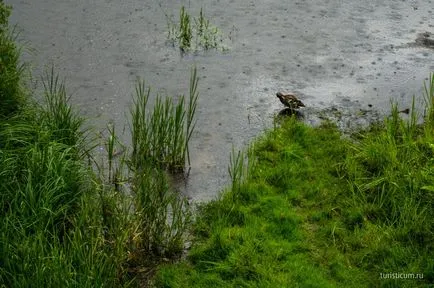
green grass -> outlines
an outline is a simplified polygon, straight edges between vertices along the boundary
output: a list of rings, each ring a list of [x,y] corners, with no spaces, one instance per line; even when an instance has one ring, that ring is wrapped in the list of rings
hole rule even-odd
[[[132,116],[133,152],[126,150],[119,159],[116,150],[123,146],[117,138],[114,126],[108,125],[108,135],[103,144],[107,152],[106,160],[93,159],[90,152],[96,144],[83,127],[83,120],[69,105],[65,85],[52,70],[44,76],[44,102],[37,105],[23,88],[23,66],[18,65],[19,52],[7,24],[9,9],[0,0],[0,176],[0,287],[133,287],[146,285],[159,266],[154,283],[158,287],[425,287],[434,283],[433,227],[434,157],[434,74],[425,89],[424,125],[417,124],[418,116],[413,108],[409,120],[400,119],[396,106],[392,105],[392,116],[346,139],[330,122],[315,129],[290,118],[278,123],[244,152],[232,152],[228,171],[233,184],[217,200],[199,206],[192,233],[194,241],[186,261],[162,265],[181,255],[190,225],[190,211],[186,201],[172,190],[166,178],[168,171],[182,170],[189,161],[188,143],[195,125],[195,113],[198,94],[196,70],[191,74],[189,101],[181,96],[175,105],[172,99],[158,96],[152,109],[147,106],[151,90],[139,81]],[[423,280],[393,279],[390,273],[423,273]],[[206,23],[199,19],[199,28]],[[389,277],[380,280],[381,273]]]
[[[434,84],[434,74],[426,90],[425,124],[418,126],[415,109],[407,120],[400,119],[395,104],[390,117],[366,130],[357,132],[350,138],[344,138],[332,124],[326,123],[315,129],[291,118],[284,120],[254,143],[248,155],[248,167],[241,154],[232,154],[230,172],[233,186],[217,200],[201,206],[194,227],[194,244],[186,261],[161,267],[155,279],[156,287],[234,287],[425,287],[434,282],[434,256],[433,252],[434,234],[433,208],[434,158],[434,128],[432,104]],[[411,273],[423,275],[423,279],[380,279],[380,273]]]
[[[183,249],[189,214],[185,199],[176,194],[168,184],[165,168],[183,169],[189,161],[188,143],[195,125],[195,110],[198,96],[196,70],[192,72],[190,97],[188,105],[182,95],[177,105],[173,105],[170,99],[154,109],[156,116],[149,118],[152,122],[147,137],[155,140],[151,149],[166,153],[162,165],[153,158],[157,154],[146,154],[138,147],[135,153],[129,154],[118,139],[113,125],[107,125],[108,136],[99,144],[91,137],[91,131],[83,128],[84,121],[71,106],[64,82],[55,73],[53,68],[43,76],[44,101],[37,103],[31,94],[23,89],[25,82],[22,66],[17,65],[20,52],[10,36],[6,20],[10,10],[0,1],[0,48],[1,53],[0,73],[0,201],[0,287],[128,287],[140,285],[146,282],[159,262],[179,256]],[[98,144],[106,147],[107,156],[96,160],[91,152]],[[134,131],[144,131],[142,125],[148,125],[146,117],[142,122],[133,123]],[[168,135],[163,142],[158,142],[161,126]],[[118,147],[123,152],[119,158]]]
[[[44,77],[45,101],[42,105],[27,105],[13,116],[0,122],[0,206],[0,287],[24,287],[35,286],[64,287],[68,286],[91,287],[121,287],[140,283],[144,270],[149,271],[163,259],[178,257],[182,251],[191,214],[186,199],[173,191],[168,183],[165,168],[149,158],[138,162],[138,152],[133,157],[125,153],[119,161],[115,156],[116,147],[121,146],[112,125],[108,125],[108,136],[105,142],[107,167],[90,156],[90,151],[96,145],[89,138],[90,132],[83,129],[83,119],[69,106],[65,85],[52,71]],[[184,111],[179,108],[185,107],[183,102],[175,109],[185,119],[179,127],[183,135],[179,157],[186,163],[188,156],[188,144],[194,125],[197,80],[192,80],[194,98]],[[169,117],[169,126],[177,121]],[[155,130],[146,135],[153,138]],[[158,126],[168,123],[152,123]],[[141,163],[136,167],[130,163]],[[184,168],[177,162],[177,168]]]
[[[9,28],[8,21],[11,11],[11,7],[2,3],[4,2],[0,0],[0,104],[0,120],[13,116],[20,108],[24,103],[23,88],[20,81],[23,73],[24,65],[19,63],[20,50],[15,42],[17,35],[16,31]]]
[[[155,104],[151,110],[148,106],[149,98],[151,94],[151,89],[146,87],[144,81],[139,81],[136,87],[136,96],[133,109],[131,109],[132,123],[131,128],[133,151],[129,160],[129,168],[134,174],[131,178],[131,190],[134,200],[135,218],[137,222],[137,234],[134,238],[135,249],[139,252],[135,259],[142,257],[143,252],[149,256],[167,257],[182,253],[184,245],[185,236],[190,220],[190,213],[187,200],[169,187],[166,172],[183,172],[186,162],[190,163],[188,144],[195,126],[195,114],[198,96],[197,88],[198,80],[195,68],[191,72],[189,97],[187,105],[184,95],[179,96],[176,105],[170,97],[163,99],[160,95],[156,95]]]
[[[179,96],[176,104],[173,103],[173,99],[169,97],[163,99],[160,95],[156,95],[155,103],[151,111],[148,105],[149,99],[151,95],[151,89],[145,86],[144,81],[139,81],[136,87],[136,96],[133,109],[131,110],[132,122],[131,129],[133,144],[133,151],[131,159],[132,166],[134,170],[138,170],[150,163],[157,167],[172,170],[183,170],[186,164],[186,160],[190,163],[188,144],[196,123],[194,117],[196,109],[198,96],[197,87],[198,79],[195,67],[191,72],[189,98],[187,106],[184,95]]]
[[[165,15],[167,20],[168,30],[168,40],[172,42],[173,45],[178,45],[182,52],[205,50],[214,49],[226,50],[227,49],[223,44],[223,39],[218,28],[209,23],[211,22],[205,17],[202,7],[197,18],[190,15],[183,5],[180,10],[179,18],[179,22],[177,25],[166,13]]]

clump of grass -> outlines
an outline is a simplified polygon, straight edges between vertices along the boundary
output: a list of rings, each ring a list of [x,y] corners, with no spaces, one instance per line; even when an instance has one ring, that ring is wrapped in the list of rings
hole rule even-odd
[[[184,50],[190,49],[191,45],[192,35],[192,30],[190,22],[190,15],[185,12],[185,10],[184,6],[182,6],[180,12],[179,36],[176,37],[179,38],[179,42],[181,50],[186,51]]]
[[[167,97],[164,101],[160,95],[156,96],[155,103],[152,112],[148,111],[148,103],[151,93],[151,89],[146,87],[144,81],[139,81],[136,87],[136,94],[135,105],[131,112],[132,118],[132,137],[133,143],[132,166],[134,169],[138,169],[151,163],[157,167],[165,169],[176,170],[183,170],[187,160],[190,164],[188,144],[195,126],[196,121],[194,117],[196,109],[198,96],[197,87],[198,80],[195,68],[191,73],[189,97],[187,106],[185,96],[181,95],[178,99],[178,103],[174,104],[172,98]]]
[[[430,126],[434,126],[434,77],[434,73],[431,74],[431,75],[429,84],[424,83],[424,89],[425,95],[424,93],[425,106],[426,108],[424,112],[425,122],[429,124]]]
[[[230,164],[228,168],[228,173],[230,177],[231,181],[231,186],[230,190],[233,197],[233,202],[237,204],[238,198],[241,196],[238,194],[242,193],[242,187],[245,182],[249,177],[249,174],[254,166],[253,146],[250,146],[247,150],[243,151],[239,151],[235,152],[234,146],[232,149],[230,156]]]
[[[137,255],[141,255],[170,257],[180,254],[184,247],[185,233],[190,222],[190,212],[188,208],[188,202],[186,198],[179,195],[169,185],[164,172],[157,167],[148,166],[136,172],[133,179],[132,188],[134,199],[135,214],[137,223],[137,228],[134,242],[137,249]]]
[[[42,81],[44,88],[45,104],[47,105],[43,109],[44,112],[41,120],[53,134],[52,136],[55,140],[72,147],[79,146],[85,139],[85,131],[81,129],[84,120],[76,114],[68,103],[69,99],[67,95],[66,89],[64,81],[59,79],[54,70],[54,66],[52,66],[50,72],[46,72],[45,77],[43,77]]]
[[[207,50],[212,49],[217,49],[226,50],[227,48],[222,44],[223,40],[220,32],[218,28],[210,24],[209,20],[205,17],[202,7],[197,18],[191,17],[183,5],[180,10],[179,24],[175,24],[167,14],[166,15],[168,30],[168,39],[174,44],[178,44],[182,52],[193,51],[197,51],[201,49]]]
[[[0,245],[0,282],[7,287],[44,286],[62,287],[73,285],[84,287],[102,286],[109,282],[122,285],[123,281],[120,273],[127,257],[125,219],[117,214],[113,201],[106,201],[105,207],[112,207],[104,211],[113,211],[113,217],[101,217],[103,209],[99,209],[101,202],[95,191],[102,188],[84,164],[84,131],[81,126],[83,121],[71,109],[65,97],[65,88],[54,75],[47,75],[44,79],[46,100],[45,105],[33,106],[32,111],[28,106],[13,117],[0,122],[0,188],[1,192]]]
[[[19,63],[20,50],[15,42],[17,35],[18,35],[15,30],[9,28],[8,21],[11,11],[11,7],[1,2],[0,5],[0,104],[0,119],[9,118],[15,114],[25,102],[25,98],[21,84],[21,80],[24,69],[24,65]]]
[[[151,110],[148,106],[151,89],[146,87],[144,82],[140,81],[136,87],[136,97],[132,111],[132,136],[133,150],[130,163],[130,168],[133,173],[131,190],[133,194],[138,233],[135,241],[138,251],[150,255],[167,257],[182,252],[185,235],[190,219],[190,213],[186,198],[179,195],[170,187],[166,178],[165,170],[174,171],[183,171],[187,161],[190,165],[188,144],[196,123],[195,116],[198,96],[197,87],[198,79],[195,68],[191,73],[188,105],[184,96],[178,97],[178,103],[174,104],[172,98],[167,97],[164,101],[158,94],[155,100],[154,106]]]

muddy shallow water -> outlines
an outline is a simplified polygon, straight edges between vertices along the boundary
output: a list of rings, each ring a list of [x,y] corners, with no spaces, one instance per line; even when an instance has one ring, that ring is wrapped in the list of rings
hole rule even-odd
[[[11,24],[17,23],[22,31],[19,37],[35,50],[23,59],[33,62],[35,73],[39,73],[44,65],[54,63],[59,73],[66,77],[72,101],[97,129],[101,129],[111,120],[121,129],[126,125],[135,79],[139,75],[156,91],[170,95],[188,93],[190,67],[195,64],[198,70],[200,99],[197,116],[198,122],[191,144],[192,169],[184,192],[195,201],[204,201],[214,198],[228,182],[227,168],[232,145],[240,149],[265,129],[272,126],[273,116],[283,108],[275,96],[276,91],[292,91],[309,107],[304,111],[306,122],[317,123],[316,116],[323,109],[330,111],[341,110],[350,116],[344,126],[388,112],[391,98],[396,100],[403,109],[410,106],[412,94],[421,95],[423,81],[434,68],[434,49],[414,44],[419,33],[434,32],[434,1],[287,1],[281,0],[259,1],[213,0],[195,1],[175,1],[103,0],[83,1],[55,0],[5,0],[14,7]],[[229,49],[226,53],[212,50],[182,57],[178,49],[166,44],[167,25],[164,13],[177,16],[182,4],[195,16],[202,6],[206,17],[225,34]]]

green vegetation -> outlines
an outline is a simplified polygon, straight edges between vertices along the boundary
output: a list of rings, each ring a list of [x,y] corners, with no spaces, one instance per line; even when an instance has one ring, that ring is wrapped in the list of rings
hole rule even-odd
[[[369,130],[356,132],[352,137],[344,139],[339,131],[331,123],[324,123],[321,127],[312,128],[291,118],[282,121],[280,125],[256,141],[247,155],[248,165],[244,154],[232,154],[230,172],[233,185],[219,199],[200,207],[194,226],[194,244],[186,261],[161,267],[155,279],[155,286],[160,287],[399,287],[424,287],[434,282],[434,222],[432,218],[434,210],[434,123],[433,118],[434,74],[426,91],[426,108],[423,125],[417,125],[417,113],[413,109],[408,121],[399,118],[397,107],[393,106],[392,115],[383,122],[372,125]],[[393,279],[389,273],[411,273],[424,279]]]
[[[193,18],[185,9],[183,5],[180,10],[179,24],[174,23],[170,17],[166,14],[165,15],[167,20],[168,30],[168,39],[175,45],[176,43],[183,52],[192,51],[197,51],[201,49],[207,50],[212,49],[217,49],[226,50],[227,48],[223,45],[223,41],[218,28],[210,24],[209,20],[205,17],[202,8],[200,11],[198,18]]]
[[[345,139],[332,124],[325,122],[321,127],[312,128],[291,118],[284,119],[258,140],[245,153],[232,151],[229,172],[233,184],[219,199],[200,206],[193,227],[194,242],[187,259],[178,263],[161,265],[180,256],[192,216],[186,200],[173,191],[167,181],[167,172],[182,171],[189,160],[188,143],[195,125],[194,117],[198,95],[196,69],[191,72],[189,101],[181,95],[176,102],[156,96],[154,108],[149,109],[150,89],[140,80],[137,85],[131,125],[133,152],[129,154],[117,138],[114,125],[108,125],[104,146],[108,156],[102,160],[93,159],[91,152],[98,144],[83,127],[84,120],[69,106],[66,88],[53,69],[44,76],[44,102],[37,104],[24,88],[23,66],[18,65],[20,52],[7,25],[10,9],[0,1],[0,287],[131,287],[147,285],[159,266],[153,285],[161,287],[425,287],[434,282],[434,223],[432,219],[434,193],[434,74],[425,89],[426,110],[420,125],[414,108],[408,120],[401,119],[394,104],[391,117]],[[413,273],[423,279],[393,279],[389,273]],[[189,31],[190,19],[183,10],[183,30]]]
[[[166,168],[183,169],[188,155],[188,143],[195,125],[194,117],[198,95],[196,70],[192,71],[190,101],[187,105],[182,95],[176,107],[169,98],[162,104],[161,98],[148,119],[143,103],[136,102],[132,110],[143,114],[133,114],[134,118],[131,127],[135,137],[143,136],[158,139],[162,128],[171,139],[165,138],[159,142],[152,142],[150,146],[136,145],[132,155],[125,152],[119,160],[117,150],[123,146],[117,138],[114,125],[108,125],[108,136],[101,145],[92,136],[91,132],[83,128],[84,121],[69,105],[65,84],[55,75],[54,68],[43,77],[45,102],[37,104],[32,98],[31,92],[24,90],[23,68],[18,65],[19,50],[14,43],[6,20],[10,10],[0,1],[0,19],[3,23],[0,35],[0,48],[2,60],[0,67],[0,192],[0,287],[127,287],[141,285],[146,282],[159,262],[179,256],[183,249],[186,230],[190,220],[190,213],[185,199],[174,192],[168,185]],[[106,147],[107,155],[103,160],[94,159],[91,152],[98,144]],[[160,155],[164,161],[155,161]],[[15,57],[12,62],[8,54]]]
[[[8,21],[11,11],[11,7],[4,4],[2,0],[0,2],[0,104],[0,117],[6,117],[16,112],[23,104],[22,89],[20,79],[24,67],[18,63],[19,61],[20,52],[14,41],[17,35],[14,30],[8,29]]]
[[[195,68],[191,74],[189,101],[187,107],[184,95],[179,96],[175,106],[171,97],[166,97],[164,103],[161,97],[157,94],[152,113],[149,113],[147,105],[150,97],[151,89],[146,87],[144,81],[139,81],[136,87],[136,99],[134,108],[131,112],[132,120],[132,130],[133,150],[132,163],[136,170],[150,162],[161,168],[168,168],[172,170],[179,170],[184,168],[187,156],[188,163],[190,164],[188,144],[195,126],[194,115],[196,110],[198,94],[197,89],[198,80]]]
[[[190,219],[190,213],[187,200],[171,189],[166,178],[165,169],[176,172],[183,172],[187,158],[190,165],[188,144],[196,123],[194,118],[198,96],[197,88],[198,80],[196,69],[192,70],[190,81],[190,89],[188,106],[183,95],[179,96],[177,104],[173,104],[173,99],[167,96],[164,102],[158,94],[151,113],[147,107],[150,95],[151,89],[146,87],[144,81],[139,81],[136,87],[136,97],[133,109],[131,110],[132,122],[131,130],[133,147],[133,152],[128,162],[130,170],[134,172],[131,189],[136,198],[134,204],[139,225],[137,230],[141,236],[140,241],[136,243],[140,250],[152,251],[154,255],[167,257],[182,252],[184,241],[184,234]]]

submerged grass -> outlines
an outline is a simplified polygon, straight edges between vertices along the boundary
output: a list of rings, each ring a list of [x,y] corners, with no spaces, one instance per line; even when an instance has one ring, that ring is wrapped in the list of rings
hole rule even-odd
[[[355,133],[350,139],[344,138],[334,125],[327,123],[313,129],[291,117],[255,142],[248,164],[242,161],[241,154],[232,154],[230,172],[233,186],[217,200],[201,206],[194,227],[195,241],[186,261],[160,268],[155,281],[157,287],[313,287],[425,287],[434,283],[434,233],[434,199],[433,195],[434,171],[434,129],[432,101],[434,94],[434,74],[426,88],[426,107],[424,124],[418,124],[414,105],[408,120],[401,119],[395,104],[392,108],[392,115],[368,130]],[[247,171],[245,181],[240,181],[241,171]]]
[[[177,44],[182,52],[203,50],[216,49],[226,50],[227,48],[222,44],[223,40],[217,27],[213,26],[205,16],[202,7],[197,18],[191,16],[183,5],[180,10],[179,19],[179,24],[176,24],[166,13],[165,15],[167,20],[168,30],[168,38],[174,45]]]
[[[198,79],[195,67],[191,73],[188,106],[184,95],[178,96],[178,103],[174,104],[172,98],[168,97],[164,99],[159,95],[156,96],[155,103],[152,111],[148,111],[149,109],[148,104],[151,93],[151,89],[146,86],[144,81],[139,81],[136,87],[136,95],[134,107],[131,111],[132,121],[131,129],[133,144],[133,152],[131,160],[133,169],[139,169],[143,166],[151,164],[159,168],[166,168],[172,170],[183,170],[187,160],[190,165],[189,151],[188,144],[196,123],[194,117],[196,109],[198,96],[197,87]]]
[[[156,96],[155,103],[151,110],[148,106],[151,89],[146,87],[144,81],[139,81],[136,87],[136,96],[134,106],[131,111],[132,119],[131,131],[132,136],[133,150],[129,163],[129,168],[133,172],[131,190],[134,198],[135,218],[137,222],[137,232],[135,237],[134,244],[138,252],[134,261],[140,263],[137,258],[143,257],[142,253],[159,257],[167,257],[171,255],[179,255],[184,247],[185,233],[190,222],[190,212],[186,198],[180,195],[170,188],[166,175],[166,171],[183,172],[187,161],[190,165],[188,144],[196,123],[195,114],[198,96],[197,87],[198,79],[195,68],[191,73],[188,105],[184,95],[179,96],[177,104],[174,104],[172,98],[168,97],[164,99],[159,95]]]

